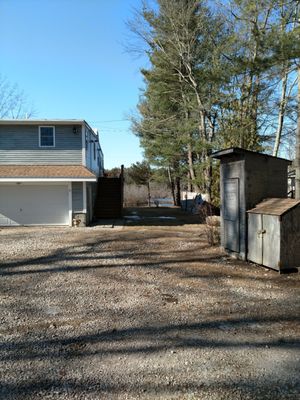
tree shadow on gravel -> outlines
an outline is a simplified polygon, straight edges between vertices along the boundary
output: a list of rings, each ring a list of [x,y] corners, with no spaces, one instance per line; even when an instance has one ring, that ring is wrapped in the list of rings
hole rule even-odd
[[[249,374],[232,377],[200,376],[204,366],[202,357],[209,359],[208,352],[223,351],[229,361],[232,355],[244,350],[262,352],[281,351],[291,356],[274,364],[281,371],[295,371],[300,367],[296,363],[300,344],[296,331],[299,322],[299,314],[290,306],[295,300],[291,294],[287,301],[275,300],[272,308],[268,310],[268,303],[263,299],[247,304],[248,299],[241,292],[234,297],[230,289],[224,298],[233,303],[239,303],[247,309],[234,315],[227,314],[222,291],[218,285],[218,279],[226,286],[226,280],[243,280],[245,286],[250,280],[266,283],[263,273],[255,274],[252,266],[244,263],[238,265],[219,252],[213,253],[200,241],[197,250],[177,248],[172,252],[165,246],[164,253],[156,242],[151,248],[151,243],[161,238],[160,233],[147,233],[147,238],[136,236],[132,238],[117,233],[109,238],[91,237],[87,241],[55,250],[48,255],[1,263],[0,268],[3,291],[11,290],[7,307],[11,310],[17,306],[19,311],[23,293],[24,276],[28,275],[27,284],[34,284],[34,276],[43,281],[47,273],[52,277],[67,276],[57,286],[52,296],[58,295],[73,272],[86,271],[93,274],[105,286],[105,279],[126,285],[123,273],[117,274],[118,270],[135,269],[140,273],[125,277],[137,301],[134,306],[114,308],[115,297],[100,297],[103,301],[91,315],[84,307],[84,315],[76,312],[76,305],[74,300],[74,314],[37,318],[33,301],[26,317],[27,327],[17,323],[6,329],[1,326],[0,363],[6,367],[0,373],[0,398],[18,400],[41,398],[96,399],[126,398],[126,393],[133,398],[191,398],[207,394],[208,398],[245,399],[298,399],[295,394],[299,389],[299,380],[283,377],[279,381],[267,369],[263,380]],[[162,299],[174,293],[200,295],[199,281],[209,288],[213,301],[220,301],[209,310],[189,310],[190,314],[183,308],[185,299],[170,308],[163,309],[164,323],[160,322],[161,316],[157,315],[157,304],[163,308]],[[158,280],[163,275],[165,279],[145,303],[141,309],[139,302],[144,293],[137,293],[137,286],[154,291],[156,280],[147,281],[147,274],[154,274]],[[183,362],[184,357],[189,361],[189,352],[195,352],[199,358],[193,368],[197,368],[199,379],[192,379]],[[297,279],[287,279],[271,273],[266,280],[280,283],[277,289],[283,291],[292,285]],[[174,371],[167,361],[166,354],[179,357]],[[174,323],[173,312],[183,320],[186,313],[190,320],[185,323]],[[121,377],[116,374],[115,365],[121,362],[118,358],[124,358]],[[108,324],[103,328],[101,307],[106,308]],[[153,366],[159,357],[164,360],[163,370]],[[219,367],[221,372],[227,368],[224,361],[220,361]],[[142,368],[137,360],[147,360],[148,364]],[[76,326],[71,324],[79,315],[82,319]],[[27,289],[27,296],[35,291],[34,286]],[[170,375],[181,378],[177,381],[168,380]],[[90,282],[88,277],[83,287],[86,291]],[[280,326],[284,326],[283,335],[278,334]],[[134,322],[129,318],[126,314],[135,315]],[[88,369],[90,365],[94,366],[96,373]],[[109,248],[117,240],[117,246]],[[171,281],[175,277],[179,280],[175,283]],[[115,285],[110,289],[115,292]]]
[[[176,273],[181,279],[210,279],[223,278],[229,273],[233,272],[231,279],[250,279],[265,281],[263,274],[253,275],[254,270],[264,271],[264,268],[258,268],[245,262],[234,260],[225,255],[220,250],[218,254],[208,252],[210,247],[200,241],[196,249],[188,250],[177,249],[170,253],[168,249],[163,252],[159,249],[147,247],[148,251],[141,251],[138,239],[127,239],[123,236],[119,243],[119,249],[113,250],[101,247],[105,245],[109,245],[114,242],[116,238],[100,240],[97,238],[81,244],[69,246],[51,252],[45,256],[24,258],[25,259],[0,262],[0,276],[5,277],[17,275],[25,275],[55,273],[69,273],[81,271],[95,271],[103,269],[117,269],[129,267],[141,268],[147,270],[162,270]],[[284,280],[274,271],[268,271],[273,280]],[[155,240],[161,237],[149,235],[146,240]],[[192,239],[189,244],[194,244]],[[205,269],[200,265],[205,264]],[[226,266],[227,271],[222,267]],[[139,239],[145,241],[145,238]]]
[[[111,360],[118,356],[129,358],[139,354],[144,357],[150,357],[168,352],[179,353],[190,350],[217,349],[238,351],[244,348],[251,350],[256,349],[267,350],[265,349],[299,350],[300,344],[295,338],[258,340],[253,334],[251,340],[241,340],[240,334],[254,324],[265,325],[291,321],[295,322],[295,318],[280,315],[266,318],[253,317],[245,318],[219,319],[191,324],[182,324],[132,327],[102,331],[78,336],[62,337],[62,332],[58,331],[53,337],[37,338],[30,336],[23,339],[19,338],[1,342],[1,362],[26,362],[26,367],[30,375],[30,379],[13,384],[10,379],[2,379],[0,391],[1,398],[6,399],[31,398],[41,392],[49,394],[53,391],[66,392],[70,395],[74,395],[90,393],[100,395],[106,392],[106,395],[130,393],[136,396],[140,393],[152,392],[155,388],[159,396],[181,394],[190,390],[198,392],[209,390],[216,391],[220,390],[230,393],[238,389],[241,393],[256,393],[255,398],[270,398],[257,396],[259,391],[266,396],[272,392],[273,400],[280,392],[278,388],[274,393],[276,385],[279,389],[283,384],[284,394],[290,399],[299,387],[299,382],[284,378],[280,383],[270,376],[262,382],[250,376],[246,378],[225,380],[221,378],[217,381],[209,377],[199,382],[187,379],[176,384],[164,383],[165,379],[160,381],[158,385],[151,384],[151,372],[146,370],[144,374],[148,374],[149,379],[135,379],[127,384],[118,381],[113,374],[100,374],[96,377],[75,379],[66,377],[60,372],[76,359],[89,363],[99,361],[103,365],[106,360]],[[45,370],[40,370],[41,360],[47,360],[58,368],[54,377]],[[292,371],[299,369],[295,358],[285,362],[285,367]],[[184,366],[179,364],[178,373],[184,374]],[[216,338],[216,334],[220,332],[224,332],[223,338]],[[62,360],[61,368],[56,363]],[[225,325],[228,333],[223,331]],[[125,376],[130,372],[124,371]]]
[[[24,400],[36,398],[67,398],[68,400],[75,399],[145,399],[149,398],[170,399],[200,399],[204,398],[227,399],[233,400],[242,399],[279,400],[285,399],[294,400],[299,400],[298,394],[299,386],[297,382],[293,384],[283,381],[279,383],[274,378],[271,373],[267,372],[264,378],[259,380],[255,377],[250,377],[247,379],[240,378],[230,379],[219,378],[215,380],[211,378],[204,382],[188,380],[183,383],[178,383],[166,380],[152,384],[140,379],[140,377],[135,377],[135,382],[126,384],[122,382],[115,382],[113,377],[105,377],[98,379],[93,376],[86,379],[63,378],[51,379],[44,377],[37,379],[32,379],[18,384],[17,386],[11,383],[0,383],[0,392],[5,400]],[[150,373],[147,379],[151,379]]]
[[[137,262],[132,258],[132,262],[122,263],[122,260],[128,260],[128,254],[117,256],[107,256],[99,257],[95,256],[87,257],[65,256],[60,251],[59,256],[55,255],[21,261],[0,264],[0,276],[21,275],[26,275],[44,273],[60,273],[102,269],[131,267],[150,269],[154,269],[161,268],[170,264],[180,263],[184,269],[184,264],[199,263],[216,263],[216,256],[206,257],[175,258],[176,260],[172,259],[142,262]],[[101,260],[110,260],[108,259],[119,260],[121,263],[107,263],[101,264]],[[85,261],[90,261],[88,260],[99,261],[98,265],[93,265],[85,264]],[[34,267],[33,269],[23,270],[12,270],[10,269],[25,267],[27,266]],[[82,261],[82,265],[71,265],[72,261]],[[141,258],[149,255],[150,253],[140,254]],[[63,266],[58,265],[59,262],[64,262]],[[43,268],[35,268],[41,266]]]
[[[298,349],[300,348],[300,339],[288,338],[257,340],[254,334],[250,340],[240,340],[239,335],[243,330],[248,329],[254,325],[267,326],[274,324],[291,322],[297,326],[300,322],[300,318],[292,316],[277,315],[269,317],[257,318],[253,317],[243,318],[226,318],[194,323],[153,326],[132,327],[106,330],[96,333],[64,338],[60,337],[38,339],[12,340],[8,342],[0,341],[2,352],[0,360],[4,361],[29,360],[47,358],[51,359],[60,358],[86,357],[97,354],[108,357],[117,354],[127,354],[137,353],[150,354],[171,349],[206,348],[272,348],[276,347]],[[214,339],[215,333],[221,333],[225,332],[222,339]],[[91,348],[89,352],[87,347],[91,345],[100,345],[104,347],[96,349]],[[59,335],[60,331],[52,331],[51,332]],[[117,343],[118,347],[111,347]],[[138,345],[135,343],[143,343]]]

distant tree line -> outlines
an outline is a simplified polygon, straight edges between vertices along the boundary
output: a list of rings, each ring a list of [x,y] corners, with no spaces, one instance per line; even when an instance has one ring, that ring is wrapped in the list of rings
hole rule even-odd
[[[297,180],[299,186],[300,152],[299,136],[296,146],[296,133],[300,131],[299,109],[300,105],[300,0],[231,0],[225,1],[157,0],[150,3],[145,2],[128,24],[134,38],[129,49],[146,55],[150,66],[141,70],[145,84],[139,102],[137,115],[132,115],[132,127],[135,134],[139,137],[148,163],[166,171],[173,188],[181,181],[200,192],[205,192],[211,201],[216,197],[217,168],[210,156],[214,150],[234,146],[260,151],[264,150],[276,156],[290,151],[291,158],[296,156]]]
[[[126,185],[130,185],[145,186],[147,189],[147,201],[149,206],[151,202],[151,189],[154,185],[157,193],[159,187],[161,187],[163,193],[165,193],[166,186],[169,190],[169,191],[173,198],[174,205],[180,205],[180,187],[174,187],[172,181],[164,168],[152,168],[147,161],[133,163],[131,166],[124,169],[124,179]],[[115,177],[119,177],[121,172],[121,168],[113,168],[109,170],[105,170],[105,175],[112,178]]]

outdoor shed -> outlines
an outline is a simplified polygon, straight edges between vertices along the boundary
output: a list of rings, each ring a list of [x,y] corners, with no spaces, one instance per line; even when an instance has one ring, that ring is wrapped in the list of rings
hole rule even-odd
[[[251,209],[264,199],[269,198],[287,198],[288,165],[292,163],[288,160],[267,155],[239,148],[230,148],[215,153],[211,156],[221,161],[220,170],[221,215],[221,244],[224,249],[242,259],[247,260],[247,210]]]
[[[300,267],[300,201],[292,199],[272,198],[259,203],[256,207],[248,211],[248,260],[279,271]]]

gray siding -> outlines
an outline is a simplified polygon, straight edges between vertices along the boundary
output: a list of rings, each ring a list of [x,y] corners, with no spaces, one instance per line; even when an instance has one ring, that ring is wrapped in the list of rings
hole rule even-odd
[[[98,176],[102,176],[104,167],[103,166],[104,161],[103,160],[103,154],[99,143],[96,143],[96,159],[94,159],[94,153],[93,149],[94,145],[93,141],[97,139],[98,137],[93,130],[89,129],[86,126],[85,130],[86,146],[86,166],[91,170]],[[97,161],[99,158],[99,166]]]
[[[93,219],[94,215],[94,208],[97,195],[97,183],[87,183],[87,217],[88,223],[91,223]]]
[[[72,206],[73,212],[79,212],[83,210],[83,183],[81,182],[73,182],[72,185]]]
[[[67,126],[59,125],[55,126],[55,147],[46,149],[44,148],[39,148],[39,130],[38,126],[10,126],[0,125],[0,164],[7,164],[24,165],[28,164],[33,165],[54,164],[59,165],[78,165],[82,164],[82,145],[81,126],[77,125],[78,134],[73,134],[73,126]]]

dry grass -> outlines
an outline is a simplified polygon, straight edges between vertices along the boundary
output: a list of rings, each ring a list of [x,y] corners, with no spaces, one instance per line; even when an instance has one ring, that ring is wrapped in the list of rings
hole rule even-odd
[[[125,207],[135,207],[144,206],[148,204],[148,192],[146,186],[131,184],[126,184],[125,182],[124,189],[124,203]],[[153,184],[151,186],[151,195],[152,199],[159,198],[170,197],[171,194],[168,188],[165,185]]]

